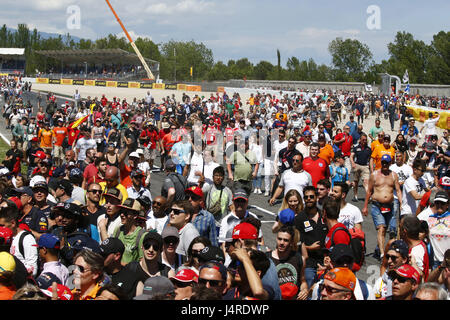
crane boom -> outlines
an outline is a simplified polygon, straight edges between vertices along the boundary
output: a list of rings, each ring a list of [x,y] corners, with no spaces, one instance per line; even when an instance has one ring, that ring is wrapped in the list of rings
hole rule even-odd
[[[146,71],[147,75],[149,79],[154,80],[155,78],[142,55],[136,45],[118,16],[109,1],[110,0],[105,0],[115,17],[118,22],[122,28],[131,45]]]

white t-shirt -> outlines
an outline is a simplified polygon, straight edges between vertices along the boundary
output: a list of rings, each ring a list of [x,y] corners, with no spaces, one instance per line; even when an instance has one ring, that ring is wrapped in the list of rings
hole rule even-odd
[[[362,214],[359,208],[352,204],[348,203],[346,203],[346,205],[342,208],[340,210],[338,221],[338,222],[342,223],[349,229],[354,228],[358,223],[362,223],[363,219]]]
[[[284,171],[282,175],[280,181],[278,185],[284,187],[284,196],[289,190],[293,189],[297,190],[303,198],[303,189],[307,186],[312,185],[312,180],[311,176],[308,172],[304,171],[296,173],[291,170],[293,169],[289,169]]]
[[[153,211],[152,209],[148,216],[146,223],[146,226],[147,230],[157,229],[155,230],[160,234],[161,234],[169,218],[169,216],[167,215],[161,218],[156,218],[154,215]]]
[[[431,119],[429,119],[425,120],[424,123],[425,136],[430,135],[437,135],[436,127],[438,120],[439,122],[439,117]]]
[[[39,259],[38,255],[37,244],[34,236],[30,234],[26,235],[23,239],[23,249],[24,255],[21,254],[19,241],[22,233],[26,231],[22,230],[17,233],[17,235],[13,238],[10,250],[10,254],[13,255],[23,263],[29,273],[32,272],[33,276],[37,276],[38,268],[38,259]]]
[[[423,194],[423,186],[425,186],[425,183],[421,177],[418,182],[413,176],[411,176],[405,180],[403,187],[402,196],[402,200],[401,215],[410,214],[415,214],[418,206],[421,200],[416,200],[408,193],[414,190],[419,193]]]
[[[417,218],[422,221],[427,221],[429,217],[429,216],[434,214],[431,209],[432,208],[428,207],[418,214],[417,217]]]
[[[413,172],[412,167],[406,164],[404,164],[400,167],[396,164],[392,165],[391,165],[389,169],[394,172],[398,175],[399,182],[403,182],[413,174]],[[394,198],[396,199],[398,198],[397,195],[395,187],[394,189]]]

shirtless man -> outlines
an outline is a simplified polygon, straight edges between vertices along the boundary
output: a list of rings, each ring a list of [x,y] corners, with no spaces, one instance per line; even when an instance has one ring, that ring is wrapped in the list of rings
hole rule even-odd
[[[392,160],[390,155],[386,154],[382,156],[381,163],[381,169],[374,171],[370,176],[368,189],[365,200],[364,207],[362,211],[363,215],[368,216],[368,204],[370,199],[372,198],[371,214],[377,231],[377,241],[381,257],[381,259],[384,255],[386,229],[388,225],[392,230],[396,230],[396,217],[393,210],[394,194],[394,188],[399,195],[401,192],[398,176],[397,174],[389,169]],[[398,200],[401,209],[401,196]]]

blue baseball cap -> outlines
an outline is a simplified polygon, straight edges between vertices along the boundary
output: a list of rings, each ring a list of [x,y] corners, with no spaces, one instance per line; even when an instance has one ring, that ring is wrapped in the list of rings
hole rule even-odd
[[[303,135],[306,136],[311,136],[311,132],[309,130],[305,130],[307,131],[304,131]]]
[[[38,242],[38,246],[41,247],[47,248],[58,249],[60,248],[60,239],[56,236],[52,234],[48,233],[45,233],[41,235]]]
[[[384,154],[381,159],[382,163],[384,161],[391,162],[392,160],[391,156],[388,154]]]
[[[280,222],[287,225],[293,225],[294,223],[295,213],[292,209],[288,208],[286,209],[285,209],[280,212],[279,211],[278,217]]]

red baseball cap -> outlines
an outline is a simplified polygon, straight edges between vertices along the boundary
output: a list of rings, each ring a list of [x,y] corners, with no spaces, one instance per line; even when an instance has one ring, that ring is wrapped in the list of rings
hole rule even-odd
[[[256,227],[249,223],[245,222],[244,222],[235,226],[233,230],[232,237],[232,239],[251,239],[255,240],[258,238],[257,231]]]
[[[390,271],[388,275],[392,275],[395,273],[400,276],[404,278],[413,279],[418,284],[420,284],[421,277],[418,271],[412,266],[408,264],[405,264],[401,266],[394,270]]]
[[[0,227],[0,239],[3,239],[3,241],[0,240],[1,243],[2,241],[2,244],[11,244],[13,235],[11,228],[3,227],[4,226]]]
[[[73,295],[70,289],[67,287],[61,284],[57,284],[57,292],[58,300],[73,300]],[[46,296],[51,297],[52,297],[52,286],[51,286],[47,288],[49,289],[43,290],[41,288],[41,290]]]
[[[13,201],[16,205],[19,211],[22,209],[22,204],[19,198],[17,197],[10,197],[7,199]]]
[[[198,186],[193,186],[185,190],[186,194],[188,192],[190,192],[202,198],[204,197],[204,192],[203,194],[202,188],[201,188]]]
[[[198,275],[195,271],[191,269],[186,268],[181,270],[174,276],[169,279],[174,280],[185,283],[190,282],[198,282]]]
[[[280,286],[282,297],[283,300],[291,300],[296,297],[296,296],[298,292],[298,286],[291,282],[288,282],[281,285]]]
[[[43,160],[44,159],[46,158],[46,154],[42,151],[38,150],[40,151],[38,151],[34,154],[32,154],[32,155],[37,157]]]

